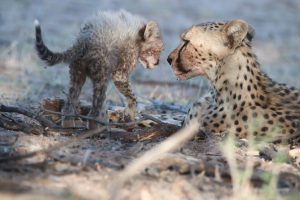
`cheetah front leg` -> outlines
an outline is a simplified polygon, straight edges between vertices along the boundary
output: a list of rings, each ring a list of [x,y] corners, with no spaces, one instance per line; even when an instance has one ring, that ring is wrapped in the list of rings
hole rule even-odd
[[[126,98],[128,104],[128,108],[125,109],[125,121],[130,121],[134,120],[137,112],[137,101],[135,96],[132,90],[129,82],[128,75],[125,74],[115,73],[112,77],[114,83],[117,88]]]
[[[197,102],[193,104],[187,115],[184,124],[185,127],[191,123],[197,123],[199,127],[199,131],[204,133],[207,134],[211,134],[215,136],[223,136],[227,134],[229,134],[228,133],[227,129],[230,128],[230,124],[228,124],[227,119],[229,117],[224,108],[222,105],[217,105],[215,101],[214,102],[214,97],[210,95],[207,95],[202,98]]]
[[[197,123],[199,127],[199,131],[201,129],[203,132],[204,130],[203,124],[204,120],[203,118],[204,114],[208,108],[209,106],[213,104],[213,97],[210,95],[212,94],[208,94],[206,95],[197,101],[193,103],[186,116],[183,123],[183,128],[191,123]]]

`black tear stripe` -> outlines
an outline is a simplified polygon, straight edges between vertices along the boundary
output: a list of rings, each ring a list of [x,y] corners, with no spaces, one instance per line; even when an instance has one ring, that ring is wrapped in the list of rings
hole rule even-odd
[[[181,60],[181,54],[184,48],[188,45],[188,41],[185,41],[185,42],[179,50],[178,55],[176,61],[177,65],[177,69],[181,72],[184,73],[188,73],[190,70],[185,69],[182,65]]]

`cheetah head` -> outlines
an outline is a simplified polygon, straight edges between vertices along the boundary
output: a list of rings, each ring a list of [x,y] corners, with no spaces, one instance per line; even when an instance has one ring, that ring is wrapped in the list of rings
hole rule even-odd
[[[203,75],[207,77],[216,70],[221,61],[234,53],[237,48],[241,45],[244,40],[251,41],[254,35],[254,29],[244,21],[240,20],[234,20],[226,23],[207,23],[194,26],[186,30],[181,36],[181,44],[168,56],[168,61],[177,77],[182,80],[186,80],[196,76]]]
[[[139,32],[140,38],[140,47],[139,60],[142,65],[146,68],[148,68],[153,69],[155,66],[159,64],[159,60],[161,51],[162,51],[164,46],[160,34],[159,28],[156,22],[150,21],[150,22],[146,24],[143,28],[141,28]]]

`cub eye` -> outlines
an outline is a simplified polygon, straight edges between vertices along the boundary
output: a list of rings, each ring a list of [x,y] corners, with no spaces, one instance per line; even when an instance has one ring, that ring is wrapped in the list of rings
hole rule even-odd
[[[153,53],[152,50],[147,50],[143,52],[146,54],[151,55]]]

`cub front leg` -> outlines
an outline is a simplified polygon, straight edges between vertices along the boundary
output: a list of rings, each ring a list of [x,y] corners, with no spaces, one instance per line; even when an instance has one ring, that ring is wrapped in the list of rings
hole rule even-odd
[[[137,101],[135,96],[132,90],[128,79],[128,75],[115,73],[112,78],[113,78],[113,81],[116,87],[126,98],[128,104],[128,108],[125,109],[125,119],[126,121],[130,121],[134,120],[137,112]]]

